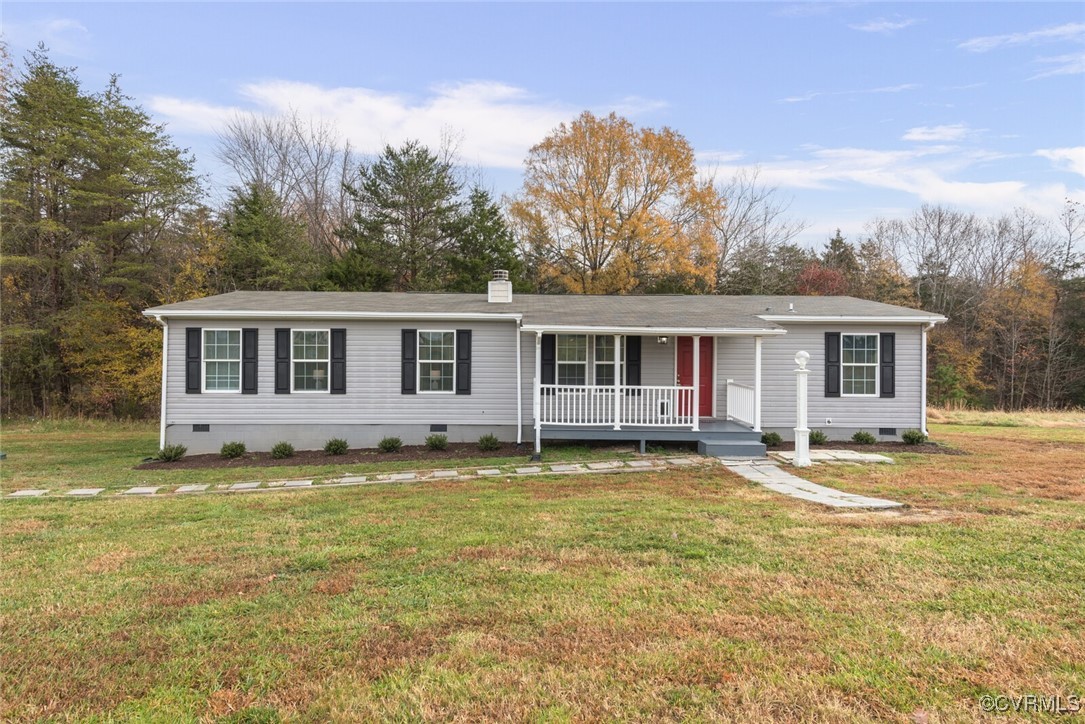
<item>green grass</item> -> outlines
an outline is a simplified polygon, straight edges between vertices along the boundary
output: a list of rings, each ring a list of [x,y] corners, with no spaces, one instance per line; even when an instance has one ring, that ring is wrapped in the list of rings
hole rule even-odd
[[[259,495],[117,500],[25,500],[0,502],[0,715],[1,719],[271,720],[476,719],[905,720],[922,710],[934,721],[979,719],[981,694],[1085,694],[1085,429],[1069,440],[1039,442],[1014,430],[957,426],[933,434],[970,455],[901,455],[894,466],[819,466],[809,476],[861,492],[877,492],[912,504],[906,513],[832,512],[772,493],[715,467],[676,471],[342,488]],[[77,439],[69,443],[107,460],[125,436],[105,426],[100,445]]]
[[[448,468],[494,467],[512,464],[526,464],[530,456],[500,457],[480,451],[477,457],[456,460],[380,461],[349,465],[329,454],[327,464],[313,465],[256,466],[226,468],[135,470],[135,466],[158,451],[158,427],[152,423],[115,423],[89,420],[4,423],[0,442],[8,458],[0,464],[0,493],[29,488],[45,488],[56,492],[81,487],[99,487],[114,491],[138,485],[176,486],[194,483],[224,483],[302,478],[321,480],[348,474],[363,474],[404,470],[424,470]],[[633,453],[573,444],[555,445],[544,447],[544,460],[554,462],[578,460],[625,459],[634,457]]]

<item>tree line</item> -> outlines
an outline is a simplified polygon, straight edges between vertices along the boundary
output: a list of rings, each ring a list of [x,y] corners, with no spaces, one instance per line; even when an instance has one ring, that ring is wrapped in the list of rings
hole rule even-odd
[[[931,332],[930,396],[933,403],[1015,407],[1085,405],[1085,282],[1081,239],[1085,222],[1081,204],[1069,200],[1059,219],[1045,219],[1018,208],[992,220],[940,206],[925,206],[904,219],[873,219],[854,243],[838,233],[819,250],[795,242],[805,225],[789,216],[787,204],[751,170],[719,183],[699,169],[689,141],[671,129],[637,128],[624,117],[586,113],[554,130],[528,152],[520,192],[500,200],[458,159],[452,138],[433,149],[412,140],[367,157],[355,152],[333,126],[291,114],[274,118],[238,117],[221,129],[216,156],[233,171],[236,182],[222,202],[212,206],[191,156],[123,92],[115,76],[100,93],[84,91],[74,69],[56,66],[41,47],[26,57],[21,68],[3,67],[2,181],[0,253],[0,378],[3,414],[151,415],[157,407],[162,333],[140,313],[149,306],[235,290],[348,290],[484,292],[492,268],[508,268],[518,292],[628,294],[845,294],[947,314],[950,321]]]

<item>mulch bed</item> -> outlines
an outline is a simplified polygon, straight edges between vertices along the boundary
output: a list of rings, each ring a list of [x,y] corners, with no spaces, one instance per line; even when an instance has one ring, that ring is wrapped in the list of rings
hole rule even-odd
[[[142,470],[225,468],[320,465],[348,465],[399,461],[418,461],[424,467],[429,467],[428,463],[438,466],[446,461],[484,458],[521,457],[529,461],[533,446],[504,443],[499,449],[491,451],[481,451],[476,443],[449,443],[447,449],[442,451],[431,450],[425,446],[404,446],[396,453],[386,453],[376,449],[353,449],[342,455],[330,455],[321,450],[311,451],[297,451],[291,458],[275,459],[267,452],[251,452],[235,459],[225,459],[216,453],[188,455],[175,462],[143,462],[134,468]]]
[[[824,445],[810,445],[810,451],[825,450],[849,450],[858,452],[881,453],[912,453],[958,455],[968,455],[965,451],[928,441],[917,445],[908,444],[903,442],[877,442],[873,444],[860,444],[849,442],[830,441]],[[773,452],[794,451],[794,442],[783,442],[779,446],[767,448],[769,453]]]

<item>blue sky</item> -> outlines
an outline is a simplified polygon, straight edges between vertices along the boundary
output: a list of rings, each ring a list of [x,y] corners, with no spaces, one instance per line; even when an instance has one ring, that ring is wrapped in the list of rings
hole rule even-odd
[[[761,178],[792,200],[791,214],[810,224],[802,240],[818,245],[839,227],[853,239],[872,216],[906,214],[923,203],[938,203],[990,215],[1025,206],[1054,217],[1067,195],[1085,202],[1085,3],[926,3],[558,4],[26,3],[3,4],[3,33],[17,62],[38,41],[46,42],[56,63],[76,66],[86,88],[101,89],[111,73],[121,73],[123,88],[169,129],[178,144],[193,150],[216,195],[233,182],[213,157],[215,131],[236,113],[277,113],[291,109],[330,121],[364,153],[413,137],[437,146],[444,131],[457,135],[465,163],[481,167],[486,183],[498,193],[515,193],[526,151],[558,123],[586,110],[621,112],[640,126],[672,126],[692,142],[704,171],[724,178],[745,165],[760,167]]]

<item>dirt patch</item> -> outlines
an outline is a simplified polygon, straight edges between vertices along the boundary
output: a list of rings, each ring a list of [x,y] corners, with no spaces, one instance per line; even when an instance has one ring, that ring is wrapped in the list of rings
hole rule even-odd
[[[849,450],[859,452],[882,453],[911,453],[957,455],[969,455],[966,451],[929,441],[915,445],[902,442],[893,442],[887,441],[870,444],[860,444],[843,441],[832,441],[824,445],[810,445],[811,452],[822,450]],[[794,451],[794,442],[786,441],[777,446],[768,448],[768,452]]]
[[[192,469],[219,468],[272,467],[331,465],[351,465],[403,461],[418,461],[428,468],[433,466],[425,464],[468,459],[491,458],[520,458],[528,461],[533,451],[529,445],[503,444],[498,450],[482,452],[476,443],[450,443],[444,451],[434,451],[424,445],[403,447],[398,452],[386,453],[376,449],[353,449],[342,455],[330,455],[321,450],[296,452],[294,456],[282,459],[275,459],[267,452],[252,452],[235,459],[225,459],[216,453],[186,456],[176,462],[143,462],[134,468],[140,470]]]

